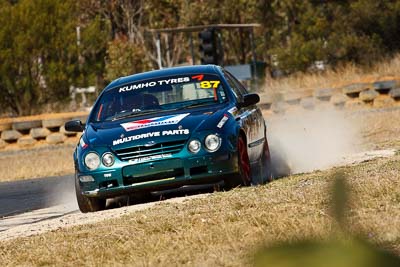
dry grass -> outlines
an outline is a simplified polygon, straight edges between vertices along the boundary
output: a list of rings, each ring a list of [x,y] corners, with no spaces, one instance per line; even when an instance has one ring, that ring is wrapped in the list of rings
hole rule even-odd
[[[391,60],[379,63],[368,69],[363,69],[357,66],[350,64],[340,67],[335,70],[328,69],[327,71],[319,73],[310,73],[306,74],[302,73],[295,74],[290,76],[276,79],[268,78],[264,90],[268,92],[277,93],[299,91],[304,91],[323,88],[337,88],[350,83],[359,82],[372,82],[378,79],[387,79],[398,78],[400,74],[400,54]]]
[[[73,145],[59,145],[55,146],[49,146],[41,148],[36,148],[27,150],[3,151],[0,154],[0,170],[1,174],[0,178],[0,182],[26,179],[70,174],[74,172],[73,157],[72,158],[74,147]]]
[[[381,112],[373,112],[366,114],[357,117],[361,125],[363,125],[362,134],[363,141],[369,149],[377,149],[396,148],[400,148],[400,110],[391,110],[393,111]]]
[[[330,237],[336,228],[329,214],[329,190],[335,170],[324,171],[287,177],[264,186],[237,189],[227,192],[219,192],[202,199],[194,199],[179,204],[161,203],[153,208],[96,224],[64,229],[32,237],[0,242],[0,261],[4,265],[47,265],[70,266],[85,265],[92,266],[121,265],[144,266],[174,266],[179,265],[202,266],[243,266],[251,264],[253,252],[262,244],[270,245],[284,241],[293,241],[304,238],[323,239]],[[341,168],[348,176],[351,187],[351,208],[348,212],[348,233],[365,236],[374,243],[400,254],[400,155],[390,159],[381,159],[351,167]]]

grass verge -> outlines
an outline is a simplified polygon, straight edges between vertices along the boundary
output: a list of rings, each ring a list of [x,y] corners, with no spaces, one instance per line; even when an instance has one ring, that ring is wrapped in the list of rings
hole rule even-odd
[[[63,229],[32,237],[0,242],[0,261],[4,265],[50,265],[67,266],[88,265],[93,266],[106,265],[159,266],[189,265],[194,266],[242,266],[251,265],[253,254],[260,245],[267,246],[286,241],[291,242],[306,238],[322,240],[329,238],[337,227],[330,214],[330,189],[334,175],[339,168],[329,170],[292,176],[278,180],[263,186],[236,189],[228,192],[219,192],[200,199],[192,199],[180,204],[162,203],[152,208],[95,224]],[[348,225],[346,233],[365,237],[375,244],[400,254],[400,155],[389,159],[380,159],[339,169],[347,175],[350,188],[350,202],[348,206],[346,221]]]
[[[26,150],[4,151],[0,153],[0,169],[1,171],[0,182],[19,180],[51,176],[66,175],[74,172],[73,157],[72,157],[75,145],[58,145],[54,146],[49,146],[41,148],[37,148]]]

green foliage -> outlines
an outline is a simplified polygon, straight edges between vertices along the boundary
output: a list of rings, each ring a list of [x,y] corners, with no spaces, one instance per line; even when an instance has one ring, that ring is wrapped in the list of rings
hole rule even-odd
[[[13,5],[4,1],[0,2],[0,22],[1,26],[0,31],[0,100],[3,107],[8,106],[11,111],[20,115],[30,114],[36,109],[45,103],[63,101],[69,97],[69,87],[74,84],[83,86],[93,82],[92,74],[102,74],[103,69],[100,57],[105,51],[104,46],[106,39],[101,31],[97,31],[99,21],[95,19],[88,23],[88,29],[82,33],[88,33],[88,38],[83,38],[82,42],[84,49],[78,49],[77,42],[76,28],[79,24],[76,15],[78,9],[75,1],[70,0],[64,1],[40,0],[36,1],[22,0]]]
[[[130,42],[126,38],[122,39],[116,39],[112,41],[108,44],[108,52],[105,71],[105,79],[111,81],[119,77],[123,76],[127,76],[136,73],[144,71],[148,63],[145,58],[143,49],[139,46],[131,42]]]
[[[78,68],[75,68],[76,81],[74,83],[75,86],[81,87],[85,87],[93,85],[100,89],[105,85],[103,79],[105,64],[105,58],[110,35],[110,26],[109,22],[103,19],[100,15],[96,14],[85,23],[82,23],[81,30],[81,44],[78,51],[79,56],[78,59]]]
[[[186,26],[231,23],[261,23],[261,27],[255,30],[255,41],[258,58],[287,73],[309,70],[316,61],[323,61],[332,66],[346,62],[369,64],[398,52],[400,47],[400,1],[390,0],[340,0],[328,1],[306,0],[224,0],[220,1],[204,0],[189,1],[183,0],[162,0],[136,1],[122,0],[102,1],[98,0],[82,1],[26,0],[14,1],[0,0],[0,76],[0,113],[11,111],[16,114],[31,114],[39,107],[47,103],[68,100],[70,86],[83,87],[95,85],[100,89],[109,81],[114,78],[158,67],[155,44],[156,36],[145,30]],[[251,62],[252,56],[247,31],[225,30],[220,33],[223,41],[225,65]],[[162,66],[171,66],[187,62],[190,51],[188,33],[161,34]],[[195,51],[199,60],[197,32],[192,34]],[[80,43],[78,46],[76,29],[80,26]]]
[[[279,68],[291,73],[298,70],[305,71],[317,60],[321,60],[333,66],[341,62],[353,62],[363,64],[370,64],[386,55],[398,52],[400,48],[400,40],[396,37],[400,32],[400,5],[399,1],[382,0],[330,1],[319,1],[309,0],[304,1],[286,0],[282,1],[264,1],[260,4],[261,16],[268,54],[276,55]]]

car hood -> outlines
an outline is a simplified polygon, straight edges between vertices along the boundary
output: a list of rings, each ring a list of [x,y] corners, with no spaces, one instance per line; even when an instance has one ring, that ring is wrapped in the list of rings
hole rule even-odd
[[[181,140],[187,140],[193,133],[207,130],[214,129],[223,116],[226,110],[226,105],[216,105],[218,106],[187,109],[179,111],[175,111],[149,114],[144,116],[138,116],[113,122],[93,123],[89,123],[85,130],[85,142],[94,147],[99,146],[107,146],[113,149],[122,149],[127,147]]]

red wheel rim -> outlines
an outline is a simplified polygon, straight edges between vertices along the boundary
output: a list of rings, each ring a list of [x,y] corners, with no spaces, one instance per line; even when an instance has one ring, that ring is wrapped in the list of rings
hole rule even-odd
[[[243,181],[245,184],[249,184],[251,181],[250,168],[250,164],[246,146],[244,140],[241,138],[239,138],[238,143],[239,161],[241,172],[242,177]]]
[[[267,159],[270,159],[270,153],[268,143],[266,138],[265,141],[264,154]]]

